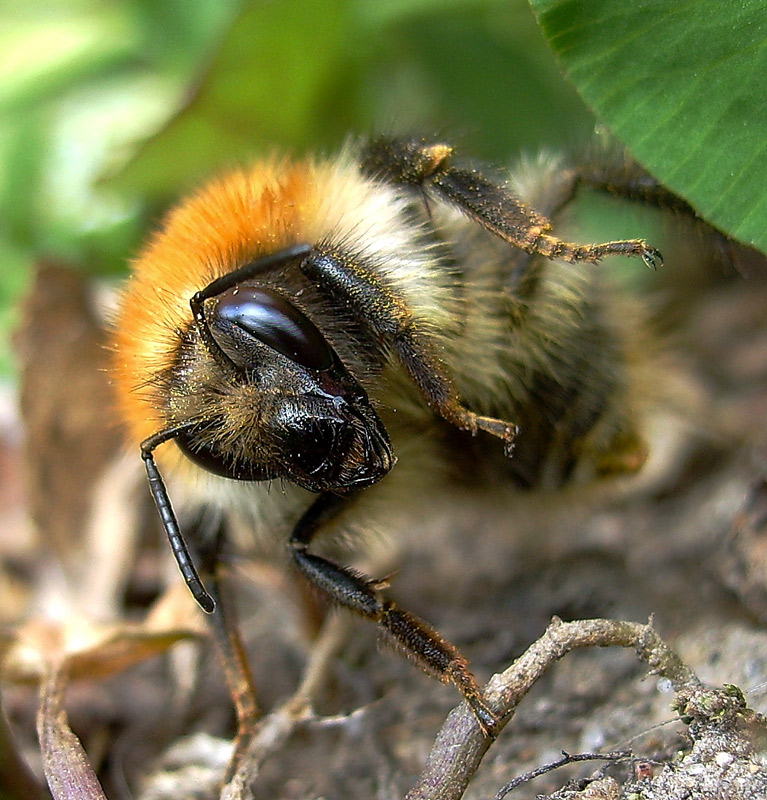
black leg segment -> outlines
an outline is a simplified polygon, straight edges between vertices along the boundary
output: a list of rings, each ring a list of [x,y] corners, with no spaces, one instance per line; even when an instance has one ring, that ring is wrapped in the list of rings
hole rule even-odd
[[[663,263],[660,254],[642,240],[624,240],[588,245],[578,245],[561,240],[549,234],[551,222],[520,199],[501,180],[487,177],[479,167],[461,162],[455,158],[453,148],[443,143],[434,143],[419,139],[379,139],[368,143],[362,154],[363,171],[388,182],[429,192],[460,209],[482,226],[511,245],[530,253],[572,262],[596,262],[607,255],[638,255],[653,269]]]
[[[381,631],[401,650],[425,671],[444,682],[452,682],[463,695],[483,730],[489,736],[495,735],[500,721],[482,699],[481,692],[464,658],[455,647],[424,621],[412,614],[397,607],[394,602],[380,597],[382,583],[360,572],[307,552],[310,542],[323,523],[328,521],[341,510],[345,498],[327,494],[318,497],[299,522],[290,541],[291,555],[299,570],[330,601],[377,623]]]

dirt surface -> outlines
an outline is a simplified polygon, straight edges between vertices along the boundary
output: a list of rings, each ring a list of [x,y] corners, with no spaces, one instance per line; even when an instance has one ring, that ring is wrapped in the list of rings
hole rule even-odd
[[[682,400],[672,414],[658,419],[653,470],[619,492],[546,497],[521,495],[514,509],[477,508],[458,492],[451,506],[426,509],[392,585],[401,604],[429,620],[464,652],[481,682],[505,668],[542,634],[554,615],[566,620],[602,618],[648,621],[706,685],[738,685],[751,709],[767,713],[767,313],[767,272],[760,264],[747,276],[718,274],[674,307],[673,354]],[[48,266],[33,292],[19,338],[26,437],[23,447],[11,413],[4,424],[0,460],[6,509],[0,528],[1,621],[17,633],[44,619],[64,618],[82,637],[104,623],[123,633],[127,624],[138,626],[141,648],[93,659],[76,662],[82,678],[68,684],[64,705],[109,798],[216,798],[234,734],[233,713],[217,658],[188,597],[164,592],[170,568],[149,507],[138,457],[123,459],[109,415],[98,309],[91,288],[71,272]],[[517,776],[570,753],[631,751],[632,756],[606,766],[597,783],[571,783],[603,768],[602,762],[575,763],[517,787],[506,797],[656,798],[765,796],[766,748],[762,722],[735,699],[711,706],[710,696],[676,698],[668,680],[652,675],[631,649],[598,648],[575,651],[553,665],[522,700],[512,720],[488,751],[464,795],[471,800],[492,799]],[[311,714],[303,714],[266,753],[251,796],[272,800],[320,798],[403,798],[418,779],[439,729],[458,700],[455,691],[427,677],[377,642],[372,625],[346,619],[339,654],[327,661]],[[306,600],[280,566],[241,554],[230,557],[241,627],[261,706],[267,714],[282,706],[299,685],[315,639]],[[34,680],[7,678],[2,701],[18,748],[39,771]],[[170,637],[148,647],[147,609],[155,603],[152,617]]]

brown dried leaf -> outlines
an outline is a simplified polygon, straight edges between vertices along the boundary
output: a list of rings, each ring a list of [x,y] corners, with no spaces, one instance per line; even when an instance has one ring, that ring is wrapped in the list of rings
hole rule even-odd
[[[25,429],[26,482],[29,511],[42,539],[57,552],[64,565],[75,565],[91,500],[90,494],[107,462],[117,450],[120,443],[110,415],[103,412],[113,404],[106,372],[107,354],[103,327],[95,315],[87,281],[82,273],[54,262],[40,265],[33,285],[21,307],[21,324],[15,336],[15,344],[20,367],[20,400]]]
[[[139,662],[164,652],[178,641],[197,637],[199,632],[190,626],[152,629],[149,625],[115,624],[106,625],[86,621],[82,619],[54,621],[37,619],[28,622],[17,629],[14,643],[9,649],[4,661],[2,673],[4,680],[18,684],[42,681],[54,665],[67,670],[70,679],[99,678],[118,673]]]

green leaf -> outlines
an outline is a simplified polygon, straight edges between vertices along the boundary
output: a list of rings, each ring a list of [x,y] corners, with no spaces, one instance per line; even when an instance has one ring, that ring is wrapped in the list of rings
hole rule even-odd
[[[764,77],[767,73],[767,15],[761,0],[636,0],[630,4],[608,0],[530,0],[545,35],[577,89],[599,117],[656,177],[691,203],[707,220],[736,238],[767,251],[767,135],[767,107]]]
[[[328,0],[320,4],[313,0],[293,0],[289,6],[279,3],[250,3],[230,31],[204,79],[197,81],[196,91],[167,126],[148,142],[125,172],[115,178],[110,185],[158,195],[176,193],[223,165],[231,166],[246,153],[269,149],[277,145],[300,149],[318,141],[324,143],[323,131],[317,129],[315,112],[333,86],[335,77],[343,73],[344,43],[353,37],[345,0]],[[335,112],[340,116],[344,111],[339,107]]]
[[[26,112],[36,104],[55,98],[67,89],[92,83],[100,77],[108,76],[131,64],[135,42],[125,20],[115,13],[105,13],[100,16],[51,15],[51,20],[6,19],[0,34],[0,111],[4,116],[17,111]]]
[[[428,0],[411,4],[408,15],[394,19],[390,29],[376,35],[375,18],[366,21],[366,41],[377,39],[387,50],[377,55],[371,72],[385,75],[377,91],[391,118],[400,122],[402,130],[431,134],[436,130],[472,156],[504,163],[516,152],[535,152],[541,149],[563,150],[586,143],[595,122],[571,87],[563,80],[528,7],[518,2],[497,3],[480,0],[460,4],[448,13],[426,8]],[[378,3],[364,7],[369,14],[383,13]],[[390,59],[387,53],[397,53],[397,59]],[[421,84],[423,91],[413,91]]]

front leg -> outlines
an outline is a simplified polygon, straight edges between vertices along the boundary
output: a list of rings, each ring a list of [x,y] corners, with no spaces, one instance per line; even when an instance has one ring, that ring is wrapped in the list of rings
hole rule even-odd
[[[437,355],[431,338],[418,325],[406,303],[371,270],[356,261],[332,253],[316,252],[301,262],[301,270],[335,301],[349,306],[357,319],[369,329],[381,343],[391,348],[397,356],[431,409],[442,418],[459,428],[475,434],[480,430],[502,439],[507,455],[511,455],[518,427],[510,422],[479,415],[466,408],[456,390],[442,362]]]
[[[444,682],[452,682],[463,695],[485,734],[492,737],[496,734],[499,723],[497,716],[483,701],[480,690],[466,660],[455,647],[424,621],[380,596],[384,584],[360,572],[308,552],[311,541],[322,525],[332,520],[349,503],[349,498],[327,493],[319,496],[299,521],[290,539],[290,550],[294,561],[301,572],[327,599],[377,623],[381,631],[425,671]]]
[[[640,256],[648,266],[655,268],[663,262],[659,252],[640,239],[623,240],[583,245],[564,241],[551,234],[552,221],[524,202],[496,177],[487,177],[479,166],[456,161],[454,150],[450,145],[418,139],[381,138],[368,143],[361,155],[362,170],[367,174],[391,184],[426,192],[431,191],[439,198],[461,210],[487,230],[510,244],[528,253],[571,262],[597,262],[608,255]]]

